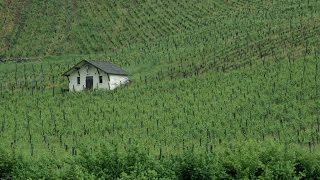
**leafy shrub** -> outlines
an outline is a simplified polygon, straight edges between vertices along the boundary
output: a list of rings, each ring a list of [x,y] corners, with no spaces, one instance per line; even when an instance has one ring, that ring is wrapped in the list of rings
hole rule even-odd
[[[119,155],[116,150],[103,149],[102,151],[95,154],[91,154],[88,152],[84,151],[80,158],[79,162],[78,163],[91,174],[93,174],[97,177],[102,177],[108,179],[115,179],[119,177],[120,177],[123,167],[123,163]]]
[[[97,178],[92,174],[88,173],[86,169],[85,169],[81,166],[78,164],[74,164],[69,167],[68,168],[63,174],[61,179],[69,180],[80,179],[84,179],[88,180],[95,179]]]
[[[3,151],[0,151],[0,179],[111,179],[126,180],[141,179],[145,180],[152,179],[172,179],[191,180],[195,179],[199,180],[210,179],[319,179],[320,175],[320,156],[316,154],[311,154],[300,149],[291,147],[287,148],[279,144],[264,144],[257,142],[249,142],[242,144],[238,144],[218,149],[212,153],[206,154],[187,152],[183,154],[167,157],[160,159],[155,159],[147,155],[148,154],[136,148],[131,149],[125,153],[120,153],[115,149],[104,148],[93,153],[83,150],[80,156],[63,161],[52,158],[32,159],[27,159],[20,156],[16,157]]]
[[[16,163],[14,169],[14,179],[59,179],[61,172],[65,167],[63,166],[65,165],[63,162],[59,161],[52,157],[53,158],[42,158],[38,160],[34,159],[30,160],[31,159],[26,159],[20,156],[19,156],[17,157],[16,158]]]
[[[180,156],[176,157],[173,161],[175,173],[178,178],[178,179],[189,180],[198,179],[196,180],[211,179],[214,177],[215,173],[215,165],[214,158],[211,157],[206,155],[196,155],[190,152],[188,152]]]
[[[144,153],[137,148],[130,149],[127,154],[119,154],[116,149],[110,149],[104,148],[100,152],[96,154],[92,154],[85,152],[82,154],[79,162],[82,167],[89,173],[99,178],[110,179],[143,179],[152,177],[153,178],[164,178],[172,175],[171,171],[166,168],[160,163],[158,163],[154,160],[153,160]]]
[[[6,152],[5,151],[0,149],[0,179],[10,179],[12,178],[15,166],[16,163],[14,157],[13,159],[12,155]]]
[[[299,153],[297,156],[297,158],[294,166],[294,170],[296,175],[302,176],[301,179],[320,179],[320,160],[319,156],[312,154],[303,153]]]

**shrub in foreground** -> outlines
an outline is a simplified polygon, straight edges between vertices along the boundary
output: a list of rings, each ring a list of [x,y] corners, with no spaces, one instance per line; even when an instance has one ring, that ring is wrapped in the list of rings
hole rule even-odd
[[[132,148],[128,152],[122,153],[118,152],[117,149],[103,148],[94,152],[83,150],[79,156],[60,161],[53,158],[45,158],[37,160],[31,158],[27,159],[20,156],[15,156],[0,149],[0,179],[116,179],[120,180],[147,179],[175,179],[190,180],[195,179],[199,180],[206,179],[319,179],[320,175],[320,155],[316,154],[312,154],[300,148],[296,148],[293,146],[289,148],[279,144],[271,143],[247,142],[242,144],[230,144],[222,147],[209,154],[202,154],[195,152],[186,152],[182,154],[169,156],[160,159],[149,156],[144,151],[137,148]]]

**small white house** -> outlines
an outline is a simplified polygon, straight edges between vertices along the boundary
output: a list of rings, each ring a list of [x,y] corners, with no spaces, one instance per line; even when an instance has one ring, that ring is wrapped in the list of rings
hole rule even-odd
[[[101,89],[112,90],[123,84],[129,83],[128,73],[119,67],[109,62],[99,61],[83,60],[74,66],[63,74],[64,76],[68,77],[69,83],[69,91],[81,91],[87,89]]]

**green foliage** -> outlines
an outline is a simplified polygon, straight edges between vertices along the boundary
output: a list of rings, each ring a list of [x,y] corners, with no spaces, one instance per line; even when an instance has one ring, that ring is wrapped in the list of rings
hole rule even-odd
[[[122,1],[49,1],[0,1],[0,60],[8,62],[0,64],[0,149],[7,151],[0,154],[0,179],[97,179],[296,179],[317,179],[320,175],[319,169],[320,117],[320,103],[319,19],[320,1],[311,0],[279,1],[237,1],[233,0],[175,1],[152,0]],[[109,60],[130,71],[132,83],[113,91],[99,91],[74,93],[60,92],[69,82],[60,75],[73,65],[84,58]]]
[[[190,152],[187,152],[180,157],[180,156],[175,159],[172,160],[174,165],[174,169],[178,179],[189,180],[194,180],[198,179],[200,180],[211,179],[215,177],[214,175],[218,173],[214,171],[216,171],[218,167],[218,162],[215,162],[216,158],[209,156],[200,155],[196,155]]]
[[[0,179],[11,179],[13,175],[14,170],[16,163],[16,162],[12,155],[8,153],[2,149],[0,147]]]
[[[297,155],[294,167],[296,176],[297,175],[299,175],[303,178],[301,179],[319,179],[320,177],[320,163],[319,156],[316,154],[311,154],[303,153],[299,152],[301,153],[297,153]]]
[[[60,1],[49,2],[21,0],[13,3],[5,2],[1,10],[0,21],[4,28],[0,32],[0,47],[7,57],[27,57],[69,54],[99,54],[103,53],[109,56],[114,53],[120,54],[136,49],[131,57],[143,59],[149,50],[156,49],[152,54],[165,53],[160,59],[153,59],[159,61],[170,58],[172,63],[181,60],[196,58],[218,65],[218,59],[226,59],[226,61],[240,60],[250,63],[246,60],[255,56],[263,57],[274,56],[280,51],[289,52],[296,56],[308,41],[310,48],[317,42],[319,22],[315,17],[319,16],[319,1],[308,1],[298,0],[293,2],[289,1],[250,1],[240,2],[236,1],[204,0],[200,2],[195,0],[183,1],[167,1],[139,0],[132,2],[122,1],[102,2],[97,0],[91,1]],[[195,70],[201,68],[203,64],[190,63],[188,68]],[[213,66],[203,66],[205,69]],[[191,66],[196,64],[196,68]]]
[[[286,147],[282,145],[270,142],[266,143],[251,141],[247,143],[237,144],[230,145],[233,147],[220,148],[212,153],[197,153],[187,152],[183,154],[167,157],[160,160],[152,158],[142,151],[135,148],[129,149],[128,153],[117,154],[115,149],[102,149],[100,153],[94,152],[94,154],[85,151],[81,156],[65,161],[58,161],[51,159],[40,159],[36,161],[33,159],[27,159],[20,157],[13,157],[14,161],[6,172],[2,171],[2,179],[10,178],[19,179],[115,179],[122,180],[143,179],[147,180],[152,179],[160,179],[164,180],[171,179],[181,179],[185,180],[192,179],[319,179],[319,155],[307,153],[295,146]],[[120,165],[116,165],[115,161]]]
[[[16,162],[14,169],[14,176],[13,174],[14,179],[25,179],[26,177],[30,179],[58,179],[62,170],[62,169],[66,168],[63,166],[65,166],[63,162],[58,161],[52,157],[48,158],[34,159],[30,160],[25,158],[21,156],[16,157]]]
[[[128,148],[139,145],[152,156],[163,156],[179,154],[189,150],[196,152],[211,152],[215,146],[221,146],[226,142],[244,142],[252,139],[262,141],[271,140],[282,143],[291,144],[298,144],[312,152],[318,151],[320,121],[318,114],[320,81],[317,80],[320,68],[318,58],[308,55],[305,59],[293,61],[284,60],[272,63],[256,65],[255,68],[247,68],[225,73],[219,72],[211,73],[185,78],[177,78],[170,80],[151,81],[139,78],[139,74],[133,76],[134,81],[129,85],[110,92],[100,91],[73,93],[61,93],[59,89],[65,86],[66,80],[60,75],[73,60],[49,62],[36,62],[24,64],[7,63],[0,67],[3,73],[0,77],[3,83],[0,92],[0,105],[4,108],[0,109],[0,133],[2,137],[0,147],[10,147],[12,151],[37,156],[56,154],[66,156],[78,154],[82,146],[98,149],[104,146],[117,147],[119,152],[126,152]],[[156,73],[150,69],[150,73]]]
[[[93,155],[89,153],[84,152],[80,161],[81,166],[88,170],[89,173],[93,174],[98,177],[104,177],[107,179],[114,179],[118,178],[123,170],[123,164],[122,160],[115,150],[108,150],[104,149],[103,151],[96,155]]]
[[[77,164],[73,162],[72,163],[70,166],[66,167],[64,173],[62,173],[61,178],[62,179],[71,180],[80,179],[87,180],[96,179],[96,177],[92,174],[89,173],[87,169],[80,165],[82,164]],[[91,164],[91,166],[96,166],[93,164]]]
[[[111,149],[105,148],[100,152],[96,154],[91,154],[85,151],[81,156],[79,163],[88,173],[93,174],[96,178],[117,179],[144,179],[162,178],[161,176],[169,176],[170,169],[166,169],[166,167],[163,167],[162,164],[155,161],[149,157],[143,152],[139,151],[138,148],[130,149],[127,154],[123,155],[118,153],[116,149]]]

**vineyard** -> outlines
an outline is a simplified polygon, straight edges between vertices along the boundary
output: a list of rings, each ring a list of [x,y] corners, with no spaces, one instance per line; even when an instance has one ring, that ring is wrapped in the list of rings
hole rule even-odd
[[[316,0],[251,1],[220,0],[188,1],[154,1],[150,0],[120,1],[53,1],[48,2],[24,0],[16,1],[1,0],[0,5],[0,123],[0,178],[30,179],[94,179],[98,178],[115,179],[256,179],[260,177],[270,179],[314,178],[320,175],[320,2]],[[86,91],[78,93],[64,92],[69,81],[61,74],[82,59],[99,59],[111,61],[130,72],[131,83],[113,91]]]

